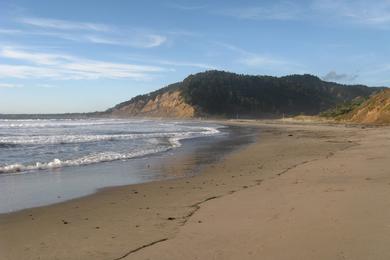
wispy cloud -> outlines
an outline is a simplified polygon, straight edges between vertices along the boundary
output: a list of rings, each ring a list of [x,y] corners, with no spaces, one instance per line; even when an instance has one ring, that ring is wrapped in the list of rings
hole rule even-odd
[[[218,67],[213,65],[203,63],[189,62],[168,61],[166,60],[160,60],[156,62],[164,65],[169,65],[177,67],[190,67],[204,69],[210,69],[214,70],[218,69]]]
[[[156,73],[164,71],[164,68],[157,66],[141,65],[135,64],[119,63],[95,60],[81,58],[68,55],[37,52],[33,52],[26,50],[13,49],[9,47],[5,47],[0,50],[0,56],[9,59],[17,60],[24,63],[19,65],[0,64],[0,77],[5,78],[45,78],[61,80],[72,79],[92,79],[109,78],[113,79],[126,78],[137,80],[147,80]]]
[[[20,23],[31,28],[27,30],[18,30],[18,34],[22,32],[28,35],[38,35],[59,38],[71,41],[110,45],[125,46],[137,48],[152,48],[160,46],[168,40],[166,36],[144,30],[134,28],[124,29],[109,25],[97,23],[81,22],[52,19],[31,17],[29,18],[21,18],[17,20]],[[4,33],[11,33],[11,30],[4,30]],[[0,33],[2,33],[1,28]]]
[[[349,74],[342,73],[338,73],[335,71],[331,71],[322,77],[323,80],[328,81],[345,82],[351,82],[358,78],[358,75],[354,74],[353,75]]]
[[[69,38],[68,35],[62,36],[65,38],[78,41],[88,41],[93,43],[113,45],[124,46],[128,46],[140,48],[150,48],[157,47],[161,45],[167,41],[167,37],[160,35],[154,34],[150,34],[134,33],[131,35],[126,37],[120,38],[110,37],[95,35],[87,35],[77,38]]]
[[[34,17],[31,17],[27,18],[23,18],[19,19],[20,22],[28,25],[45,28],[64,30],[79,30],[94,31],[105,32],[114,30],[113,28],[109,26],[104,24],[84,22],[79,22],[69,21],[56,19],[40,18]]]
[[[178,3],[170,2],[172,3],[168,3],[167,6],[175,9],[191,11],[192,10],[198,10],[203,9],[207,7],[207,5],[203,4],[202,5],[190,4]]]
[[[222,15],[233,17],[240,19],[255,20],[275,20],[286,21],[290,20],[305,21],[327,21],[332,23],[343,24],[347,23],[351,24],[371,26],[375,28],[388,28],[390,25],[390,1],[386,0],[378,0],[374,1],[366,0],[311,0],[307,2],[289,1],[274,1],[266,3],[251,5],[239,5],[229,8],[211,11],[211,12]]]
[[[337,16],[351,22],[368,25],[381,26],[390,24],[390,1],[386,0],[368,1],[370,0],[344,0],[340,1],[332,0],[314,0],[311,6],[312,10],[322,13],[328,14],[330,18]]]
[[[23,33],[23,31],[15,29],[1,28],[0,29],[0,34],[18,34]]]
[[[161,35],[153,34],[147,34],[136,32],[135,32],[129,40],[128,42],[131,42],[132,45],[135,46],[146,48],[150,48],[157,47],[161,45],[167,41],[167,37]]]
[[[259,67],[272,66],[291,65],[297,66],[297,64],[286,60],[269,55],[265,54],[254,53],[233,45],[219,42],[216,43],[216,44],[239,54],[239,58],[236,60],[240,63],[250,67]]]
[[[0,83],[0,89],[3,88],[19,88],[23,86],[19,84],[5,83]]]
[[[229,8],[217,11],[217,13],[241,19],[260,20],[291,20],[300,19],[300,15],[303,11],[300,5],[294,2],[281,1],[283,2],[273,2],[270,4],[259,6],[248,6]]]
[[[281,59],[279,59],[268,56],[256,54],[254,54],[240,59],[239,61],[243,64],[252,67],[257,67],[270,66],[281,65],[285,65],[290,64],[286,61]]]
[[[20,65],[6,65],[0,64],[0,78],[45,78],[60,79],[64,79],[64,73],[61,73],[61,71],[54,69],[44,67],[40,67]]]
[[[188,30],[178,29],[174,29],[172,30],[166,31],[167,34],[178,36],[196,37],[199,37],[203,35],[202,33],[197,32]]]
[[[155,60],[156,63],[164,65],[169,65],[177,67],[191,67],[205,69],[217,69],[219,68],[213,65],[202,63],[189,62],[185,62],[166,60]]]
[[[203,69],[210,70],[218,69],[218,66],[200,62],[196,62],[192,61],[192,62],[179,60],[161,59],[157,57],[148,56],[142,55],[132,55],[128,56],[129,60],[140,62],[144,62],[145,60],[149,60],[153,62],[153,64],[163,65],[167,65],[173,67],[190,67]]]
[[[56,54],[56,55],[44,53],[34,53],[22,50],[18,50],[13,48],[8,47],[4,47],[0,49],[0,56],[7,58],[14,59],[22,60],[38,64],[45,65],[52,65],[60,63],[66,61],[72,60],[71,56],[64,55],[60,55]]]

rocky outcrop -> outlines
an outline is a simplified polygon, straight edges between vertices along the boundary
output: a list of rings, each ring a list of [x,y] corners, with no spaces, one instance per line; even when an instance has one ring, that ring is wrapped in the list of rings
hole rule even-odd
[[[115,117],[161,117],[184,118],[190,118],[194,117],[196,113],[195,108],[185,102],[181,96],[180,91],[177,90],[172,92],[166,92],[158,95],[153,98],[149,99],[141,99],[120,107],[119,108],[115,108],[111,111],[111,115]]]

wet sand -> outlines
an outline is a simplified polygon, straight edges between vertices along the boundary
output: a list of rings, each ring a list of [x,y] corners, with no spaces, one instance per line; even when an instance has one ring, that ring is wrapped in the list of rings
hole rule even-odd
[[[202,174],[191,177],[108,189],[93,195],[59,204],[0,216],[0,259],[390,259],[388,247],[390,240],[390,152],[390,128],[367,128],[305,124],[290,124],[251,122],[242,123],[260,126],[257,142],[228,155],[218,162],[203,168]]]
[[[19,174],[0,174],[0,190],[2,194],[0,198],[0,214],[13,212],[23,209],[44,206],[82,197],[92,194],[101,189],[110,187],[137,184],[146,182],[191,176],[200,172],[203,166],[217,161],[225,155],[254,141],[256,134],[255,127],[230,126],[218,129],[222,132],[217,135],[181,140],[181,146],[168,151],[126,160],[118,160],[101,163],[80,166],[56,168]]]

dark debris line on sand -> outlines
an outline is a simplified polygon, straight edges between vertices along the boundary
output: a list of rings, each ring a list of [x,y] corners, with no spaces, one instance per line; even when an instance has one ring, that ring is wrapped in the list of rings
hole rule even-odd
[[[136,252],[147,247],[152,246],[158,243],[163,242],[169,239],[167,238],[162,238],[164,239],[157,240],[147,244],[141,246],[128,252],[122,256],[114,259],[112,260],[118,260],[123,259],[131,254]]]

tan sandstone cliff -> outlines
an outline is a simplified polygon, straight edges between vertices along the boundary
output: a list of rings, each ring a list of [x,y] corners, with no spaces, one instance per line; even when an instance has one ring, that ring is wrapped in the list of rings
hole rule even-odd
[[[347,120],[353,122],[357,123],[378,124],[390,124],[390,89],[386,89],[373,96],[365,102],[360,106],[355,109],[349,114],[347,116]]]
[[[190,105],[185,102],[181,96],[179,91],[174,91],[172,92],[166,92],[162,94],[158,95],[154,98],[149,100],[140,100],[129,104],[118,109],[114,109],[111,114],[115,117],[126,117],[130,116],[135,117],[165,117],[186,118],[190,118],[194,117],[196,112],[194,108]]]

